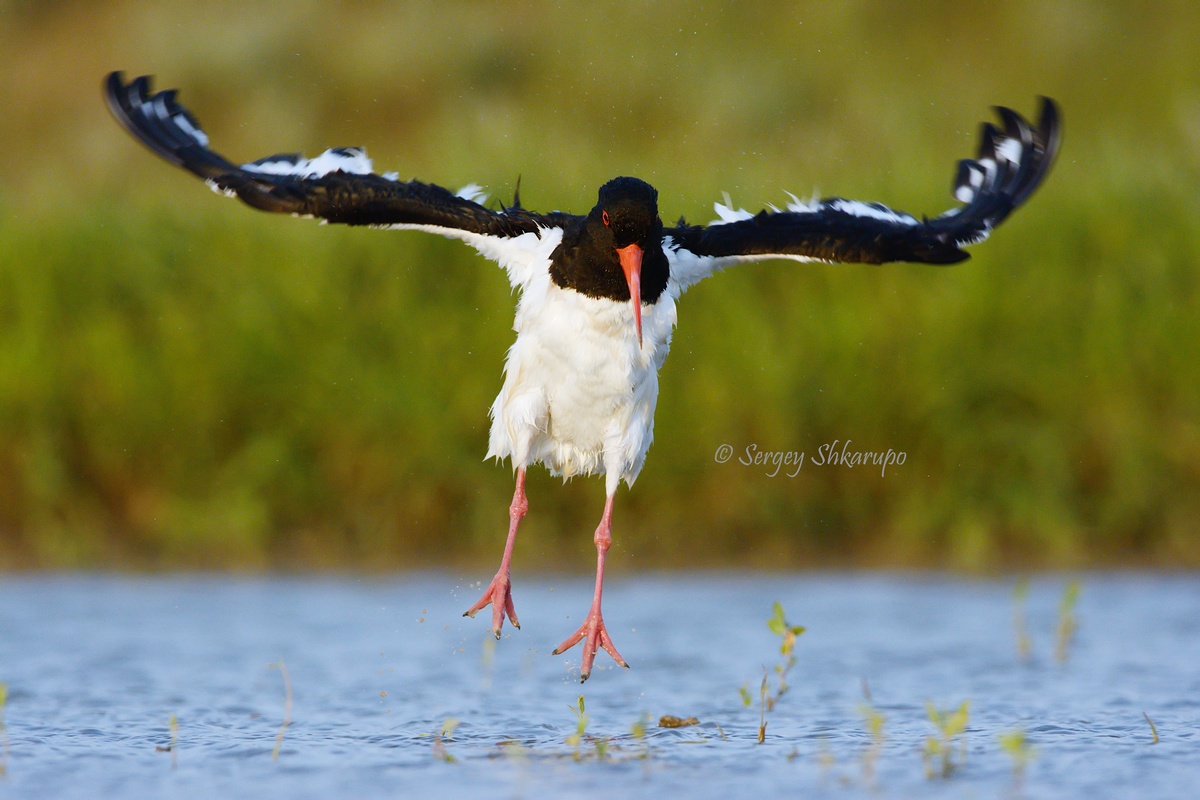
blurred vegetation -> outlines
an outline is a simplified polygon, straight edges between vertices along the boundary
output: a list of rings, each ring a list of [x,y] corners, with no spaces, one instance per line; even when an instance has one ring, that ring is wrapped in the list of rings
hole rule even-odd
[[[694,288],[681,302],[679,331],[663,375],[655,443],[638,486],[618,499],[615,558],[622,568],[677,566],[937,566],[973,570],[1104,565],[1200,566],[1200,301],[1197,276],[1200,236],[1200,7],[1194,4],[1012,3],[576,4],[0,2],[0,66],[6,85],[0,147],[0,568],[386,568],[493,562],[500,554],[512,488],[509,467],[484,462],[489,408],[511,338],[512,299],[502,273],[460,244],[425,235],[341,229],[262,215],[219,197],[138,146],[107,117],[98,87],[107,70],[157,74],[160,88],[178,87],[221,151],[235,159],[365,144],[379,168],[456,187],[476,180],[507,199],[519,173],[526,207],[586,211],[604,179],[634,173],[658,186],[664,215],[706,222],[723,190],[751,210],[814,189],[932,215],[947,208],[955,160],[974,153],[978,125],[998,102],[1032,115],[1037,93],[1056,97],[1065,112],[1065,146],[1046,186],[963,265],[950,268],[767,264],[744,267]],[[558,481],[536,470],[516,558],[519,568],[588,569],[603,495],[599,480]],[[719,445],[805,451],[850,438],[854,449],[905,451],[906,462],[887,471],[805,466],[794,479],[712,458]]]

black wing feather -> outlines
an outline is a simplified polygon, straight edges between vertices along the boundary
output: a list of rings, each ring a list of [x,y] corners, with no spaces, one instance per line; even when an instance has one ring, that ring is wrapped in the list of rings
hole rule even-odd
[[[901,261],[947,264],[963,261],[970,255],[960,248],[981,241],[1036,189],[1051,168],[1061,139],[1057,104],[1043,96],[1037,129],[1009,108],[996,108],[1004,130],[986,122],[982,127],[980,148],[976,159],[960,161],[953,192],[965,204],[932,219],[917,220],[877,204],[855,203],[832,197],[808,207],[776,212],[764,211],[748,219],[705,226],[682,225],[663,231],[680,247],[701,258],[734,260],[779,255],[837,262],[879,263]]]
[[[271,156],[239,167],[208,148],[208,140],[194,116],[177,102],[175,89],[152,93],[150,77],[141,76],[126,84],[121,72],[112,72],[103,84],[106,101],[115,118],[133,135],[162,158],[197,175],[217,189],[261,210],[313,217],[349,225],[426,225],[497,237],[512,237],[564,224],[575,217],[561,213],[538,214],[515,207],[496,212],[439,186],[416,181],[402,182],[371,173],[335,171],[312,177],[272,174],[251,169],[269,162],[298,164],[302,157],[295,154]],[[350,154],[361,152],[347,147],[333,153]]]

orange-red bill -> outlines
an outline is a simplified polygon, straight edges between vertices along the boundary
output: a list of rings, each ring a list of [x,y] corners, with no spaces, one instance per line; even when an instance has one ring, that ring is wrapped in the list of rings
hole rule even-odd
[[[635,243],[622,248],[617,248],[621,266],[626,278],[634,308],[634,316],[639,348],[642,344],[642,332],[641,309],[640,278],[644,250]]]

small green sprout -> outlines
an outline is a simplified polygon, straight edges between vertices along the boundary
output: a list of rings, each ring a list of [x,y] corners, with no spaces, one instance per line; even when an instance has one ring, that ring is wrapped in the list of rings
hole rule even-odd
[[[459,725],[461,721],[453,717],[448,717],[443,722],[441,727],[435,737],[433,745],[434,757],[447,763],[455,763],[456,759],[448,752],[445,746],[445,741],[452,737],[453,732]]]
[[[577,707],[570,707],[572,712],[577,718],[577,723],[576,732],[566,737],[565,742],[575,748],[574,753],[575,760],[581,760],[582,757],[580,747],[585,736],[588,722],[588,716],[585,710],[585,700],[583,695],[579,695],[577,702]]]
[[[775,634],[781,637],[781,654],[787,657],[783,663],[774,666],[774,671],[777,677],[777,688],[774,694],[768,694],[766,698],[766,707],[768,711],[773,710],[774,706],[790,688],[785,679],[788,673],[796,663],[796,658],[793,652],[797,637],[806,631],[805,626],[796,626],[789,624],[785,617],[783,608],[780,602],[776,601],[773,606],[773,615],[767,622],[768,628]]]
[[[766,723],[766,715],[789,689],[786,679],[787,674],[797,661],[793,651],[797,637],[807,630],[802,626],[791,625],[787,620],[781,603],[777,601],[773,605],[773,614],[767,621],[768,630],[781,638],[781,653],[787,659],[774,667],[777,685],[775,692],[771,692],[766,666],[763,670],[763,676],[760,686],[760,723],[757,742],[761,744],[765,741]],[[753,698],[747,684],[743,684],[739,691],[743,706],[752,706]]]
[[[1037,757],[1037,750],[1029,742],[1024,729],[1017,729],[997,736],[1002,750],[1009,755],[1013,763],[1013,769],[1014,783],[1019,786],[1022,780],[1026,769],[1030,761]]]
[[[498,743],[502,753],[510,759],[518,761],[526,761],[529,757],[525,746],[521,741],[514,739],[510,739]]]
[[[635,757],[647,760],[650,756],[650,752],[648,736],[648,731],[651,721],[648,713],[643,711],[639,718],[631,727],[631,734],[633,738],[639,745],[639,752]]]
[[[927,777],[931,779],[935,777],[947,778],[960,766],[966,755],[965,731],[969,720],[969,708],[970,700],[966,700],[954,711],[941,711],[928,702],[926,707],[929,718],[937,730],[937,735],[927,737],[923,753]]]
[[[576,707],[569,707],[577,719],[576,731],[565,738],[565,742],[574,748],[573,757],[577,762],[585,757],[581,747],[585,741],[591,741],[597,759],[602,760],[607,757],[610,741],[608,737],[602,737],[588,736],[587,731],[589,717],[586,711],[584,695],[579,695]]]
[[[277,734],[272,752],[272,760],[277,761],[280,753],[285,733],[292,720],[293,696],[289,673],[282,659],[270,665],[269,668],[276,668],[280,670],[284,684],[285,692],[285,700],[284,717],[280,728]]]
[[[489,672],[493,665],[495,658],[496,643],[497,639],[489,633],[483,637],[483,641],[481,651],[481,666],[485,672]]]
[[[0,777],[7,775],[7,761],[9,745],[4,719],[4,714],[7,701],[7,684],[0,681]]]
[[[828,776],[836,764],[836,758],[830,746],[828,736],[822,734],[819,739],[819,743],[817,755],[817,761],[823,782],[827,780]]]
[[[866,699],[859,707],[859,713],[863,718],[871,738],[871,744],[864,750],[862,758],[863,779],[866,786],[873,786],[876,766],[886,739],[884,731],[886,721],[886,717],[871,704],[869,690],[864,680],[864,695]]]
[[[764,667],[760,690],[761,709],[760,712],[760,724],[757,741],[760,745],[765,742],[766,722],[765,718],[767,709],[768,685],[767,673]]]
[[[1026,604],[1029,596],[1030,584],[1028,578],[1020,578],[1014,588],[1014,625],[1018,658],[1024,662],[1028,662],[1032,657],[1032,641],[1028,631],[1026,609]]]
[[[1065,587],[1063,596],[1060,602],[1057,628],[1056,633],[1055,658],[1059,664],[1063,664],[1068,660],[1070,647],[1078,627],[1078,621],[1075,612],[1080,593],[1080,584],[1078,580],[1071,580]]]
[[[1152,744],[1158,744],[1160,740],[1156,725],[1146,712],[1143,712],[1143,716],[1148,724],[1150,728],[1152,736]]]
[[[791,655],[797,637],[806,631],[805,626],[795,626],[789,625],[785,618],[783,608],[780,602],[776,601],[773,606],[773,616],[767,623],[771,632],[781,637],[781,654],[786,655]]]
[[[172,769],[177,768],[178,738],[178,721],[176,716],[173,712],[169,717],[168,722],[168,727],[170,734],[169,744],[165,747],[161,746],[156,746],[156,751],[161,752],[171,752]]]
[[[600,737],[595,739],[594,746],[597,759],[602,760],[606,758],[607,754],[609,741],[607,737]]]

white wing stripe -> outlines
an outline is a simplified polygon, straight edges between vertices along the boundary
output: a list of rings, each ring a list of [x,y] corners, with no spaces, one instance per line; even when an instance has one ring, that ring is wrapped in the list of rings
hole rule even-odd
[[[720,202],[714,203],[714,211],[718,214],[718,219],[709,223],[709,225],[718,225],[747,220],[752,219],[755,215],[744,209],[733,209],[730,195],[727,193],[723,193],[724,205]]]
[[[243,170],[256,173],[303,178],[313,178],[340,171],[349,174],[367,175],[373,172],[372,161],[361,148],[337,148],[328,150],[311,159],[299,158],[295,161],[286,158],[266,159],[241,165]]]
[[[486,191],[479,185],[473,182],[456,191],[456,196],[463,199],[481,204],[487,201],[488,195]]]
[[[918,220],[909,215],[896,212],[884,206],[874,203],[867,203],[851,200],[837,199],[828,204],[830,208],[853,216],[870,218],[905,226],[914,226],[919,224]]]
[[[1015,138],[1004,138],[996,149],[997,156],[1006,160],[1013,164],[1019,164],[1023,151],[1023,146],[1021,141]]]

